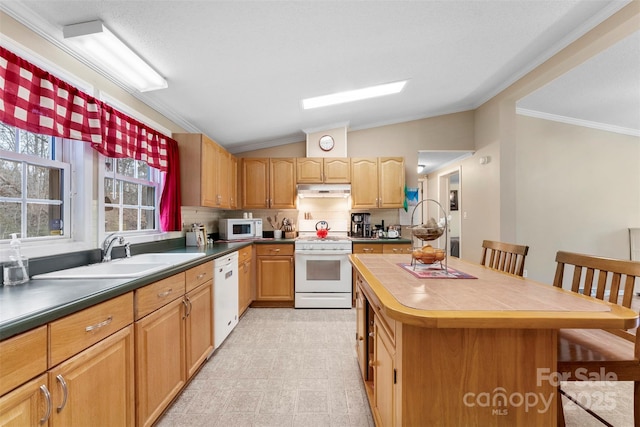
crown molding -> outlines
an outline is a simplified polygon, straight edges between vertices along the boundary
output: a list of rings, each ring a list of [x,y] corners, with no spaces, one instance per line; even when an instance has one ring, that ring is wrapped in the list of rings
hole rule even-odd
[[[569,124],[579,126],[615,133],[633,136],[640,137],[640,130],[591,121],[569,117],[553,114],[532,110],[521,108],[516,108],[516,113],[520,115]]]

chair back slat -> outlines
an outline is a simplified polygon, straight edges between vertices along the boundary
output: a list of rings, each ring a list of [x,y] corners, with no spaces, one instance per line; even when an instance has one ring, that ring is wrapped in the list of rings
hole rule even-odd
[[[504,272],[520,276],[524,275],[524,264],[525,258],[528,252],[528,246],[485,240],[482,245],[483,249],[482,253],[481,264],[493,269]]]
[[[616,303],[617,305],[619,297],[618,299],[618,297],[620,290],[620,286],[621,274],[617,273],[613,273],[612,280],[610,289],[610,293],[609,302]]]

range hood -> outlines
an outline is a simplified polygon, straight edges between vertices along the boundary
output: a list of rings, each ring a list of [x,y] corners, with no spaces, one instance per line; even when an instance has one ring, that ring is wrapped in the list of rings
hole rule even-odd
[[[350,184],[297,184],[297,193],[299,197],[304,198],[345,198],[349,196],[351,191],[351,187]]]

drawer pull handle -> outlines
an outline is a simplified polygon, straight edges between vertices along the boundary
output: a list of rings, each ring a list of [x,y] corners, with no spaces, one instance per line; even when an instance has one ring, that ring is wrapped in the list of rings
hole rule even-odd
[[[199,274],[197,277],[198,280],[201,279],[206,276],[207,273],[206,272]]]
[[[173,288],[169,288],[167,291],[163,292],[157,294],[158,298],[164,298],[171,294],[173,290],[171,289]]]
[[[368,336],[372,338],[375,338],[375,333],[373,332],[369,332]]]
[[[393,248],[392,250],[395,254],[396,252],[397,254],[398,250],[397,248]]]
[[[48,420],[51,414],[52,410],[52,404],[51,395],[49,391],[46,386],[44,384],[40,386],[41,393],[42,392],[43,393],[46,401],[46,412],[43,418],[41,419],[40,420],[40,424],[45,424]]]
[[[270,249],[274,252],[278,252],[281,250],[279,248]]]
[[[62,376],[61,374],[60,374],[56,376],[56,378],[62,387],[63,393],[63,401],[61,405],[57,407],[57,411],[58,413],[62,411],[66,405],[68,396],[68,391],[66,382]]]
[[[368,252],[372,252],[373,250],[373,248],[363,248],[363,252],[367,253]]]
[[[108,325],[112,322],[113,318],[114,317],[110,316],[107,319],[94,325],[87,326],[85,329],[86,333],[103,327]]]

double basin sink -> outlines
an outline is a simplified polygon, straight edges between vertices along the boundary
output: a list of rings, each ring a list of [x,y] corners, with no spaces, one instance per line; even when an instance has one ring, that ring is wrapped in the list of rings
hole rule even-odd
[[[122,278],[135,278],[150,274],[167,268],[205,256],[205,253],[147,253],[145,254],[135,255],[129,258],[116,259],[108,262],[92,264],[33,276],[32,279],[75,279]]]

